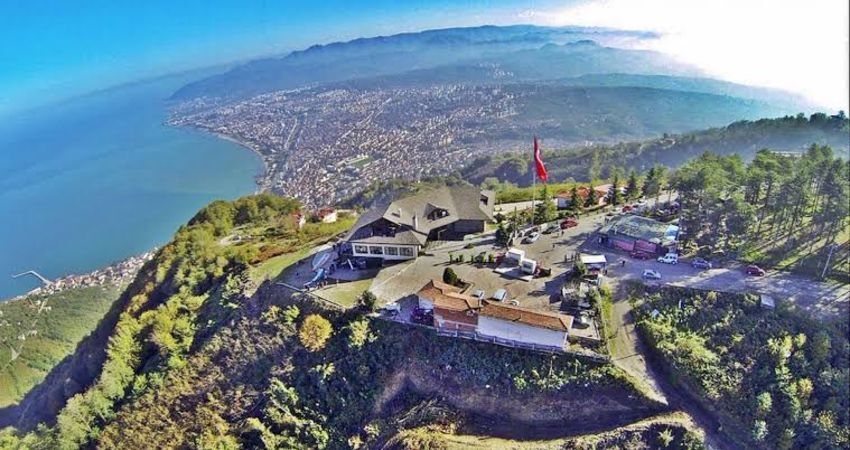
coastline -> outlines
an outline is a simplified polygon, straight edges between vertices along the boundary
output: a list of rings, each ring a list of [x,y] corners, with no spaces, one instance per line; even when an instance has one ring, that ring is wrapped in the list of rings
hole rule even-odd
[[[1,305],[39,295],[50,295],[72,289],[88,287],[111,285],[118,285],[132,280],[144,264],[152,259],[159,248],[154,248],[148,252],[130,257],[84,274],[71,274],[52,280],[49,284],[38,287],[20,295],[0,300]]]

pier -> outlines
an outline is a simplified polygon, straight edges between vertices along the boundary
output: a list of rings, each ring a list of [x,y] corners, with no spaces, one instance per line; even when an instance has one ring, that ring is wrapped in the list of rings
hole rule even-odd
[[[44,286],[48,286],[52,283],[51,281],[34,270],[23,272],[12,276],[12,278],[17,278],[28,275],[31,275],[39,279]]]

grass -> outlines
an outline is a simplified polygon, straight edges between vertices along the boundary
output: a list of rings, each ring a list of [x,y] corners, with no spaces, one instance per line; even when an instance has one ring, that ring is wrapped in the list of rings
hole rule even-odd
[[[539,201],[540,191],[542,188],[542,184],[538,184],[534,190],[532,187],[510,187],[497,192],[497,203],[510,203],[524,201],[530,201],[533,193]],[[578,183],[549,183],[548,188],[549,194],[553,196],[561,192],[569,192],[573,185]]]
[[[347,307],[351,307],[355,305],[361,294],[370,288],[372,282],[371,278],[367,279],[342,283],[325,288],[315,292],[318,296],[342,305]]]
[[[16,403],[34,386],[43,380],[47,373],[60,361],[74,350],[78,342],[91,332],[120,294],[121,287],[91,287],[72,289],[46,296],[33,296],[29,298],[0,304],[0,377],[0,408]],[[36,301],[47,300],[47,306],[39,315]],[[12,348],[20,355],[12,361]],[[19,339],[23,334],[25,339]]]
[[[257,282],[261,282],[267,279],[275,279],[288,267],[307,256],[311,248],[307,247],[292,253],[283,254],[269,259],[252,268],[250,272],[251,279]]]

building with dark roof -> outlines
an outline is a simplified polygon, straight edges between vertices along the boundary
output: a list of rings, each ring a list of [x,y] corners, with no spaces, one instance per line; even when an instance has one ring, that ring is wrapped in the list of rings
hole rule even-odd
[[[468,234],[483,232],[487,222],[492,222],[495,194],[490,191],[484,191],[471,186],[457,186],[430,190],[376,207],[363,214],[348,234],[345,240],[351,245],[353,256],[379,258],[386,260],[401,260],[417,258],[418,252],[430,241],[439,240],[461,240]]]
[[[632,214],[625,214],[614,218],[599,230],[599,242],[610,247],[625,251],[639,251],[655,255],[659,255],[676,250],[679,229],[677,225],[664,223],[656,220]]]

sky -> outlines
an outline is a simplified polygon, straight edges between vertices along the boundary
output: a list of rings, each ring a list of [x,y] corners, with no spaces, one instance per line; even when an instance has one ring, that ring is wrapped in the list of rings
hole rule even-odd
[[[668,53],[721,79],[790,90],[828,108],[848,110],[848,2],[844,0],[597,0],[411,0],[401,1],[202,0],[88,0],[31,0],[23,2],[0,1],[0,113],[25,109],[111,86],[175,72],[280,54],[318,43],[441,27],[525,23],[548,25],[582,25],[662,32],[662,38],[639,45]]]

